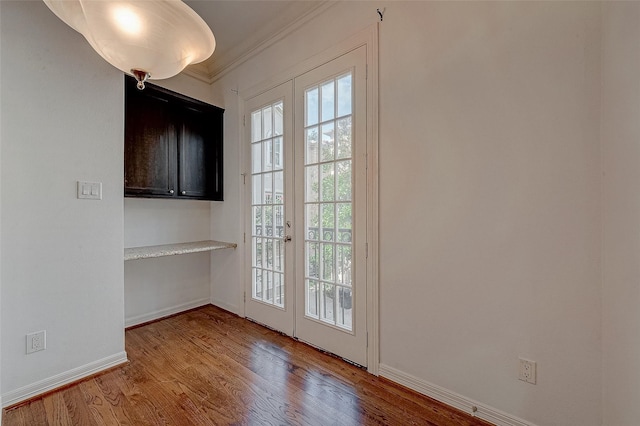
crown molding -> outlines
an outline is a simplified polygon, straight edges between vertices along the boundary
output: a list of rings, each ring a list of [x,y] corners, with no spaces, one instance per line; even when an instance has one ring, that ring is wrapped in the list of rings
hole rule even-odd
[[[306,23],[312,20],[324,12],[338,2],[331,0],[324,0],[316,2],[317,4],[271,36],[246,50],[237,57],[228,63],[217,67],[214,62],[213,66],[207,64],[207,61],[187,67],[183,72],[185,74],[206,83],[211,84],[256,55],[284,38],[299,28]]]
[[[182,71],[182,74],[186,75],[203,82],[208,84],[212,84],[211,78],[211,74],[207,66],[205,61],[200,63],[190,65]]]

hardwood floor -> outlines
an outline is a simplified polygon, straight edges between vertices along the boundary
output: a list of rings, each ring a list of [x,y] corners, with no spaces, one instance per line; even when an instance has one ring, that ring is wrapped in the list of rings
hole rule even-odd
[[[359,368],[213,306],[208,306],[126,331],[126,349],[131,363],[3,412],[3,425],[276,425],[407,425],[484,426],[488,424],[393,383],[376,377]]]

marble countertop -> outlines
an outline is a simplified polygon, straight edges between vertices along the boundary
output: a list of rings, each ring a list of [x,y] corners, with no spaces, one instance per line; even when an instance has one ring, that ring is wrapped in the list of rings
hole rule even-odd
[[[160,257],[208,251],[231,248],[235,249],[238,244],[209,240],[204,241],[159,245],[127,248],[124,249],[124,261]]]

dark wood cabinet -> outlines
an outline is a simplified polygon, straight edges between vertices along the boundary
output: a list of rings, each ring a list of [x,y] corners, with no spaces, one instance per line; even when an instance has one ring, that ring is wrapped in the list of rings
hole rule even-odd
[[[130,197],[165,198],[211,200],[221,201],[223,197],[223,165],[222,161],[223,123],[223,109],[205,103],[148,83],[143,91],[137,90],[135,79],[126,76],[125,85],[125,166],[124,170],[125,196]]]

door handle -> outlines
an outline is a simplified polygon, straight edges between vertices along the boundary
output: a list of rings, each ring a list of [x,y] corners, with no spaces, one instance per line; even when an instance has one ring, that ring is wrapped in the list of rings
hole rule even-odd
[[[286,235],[284,238],[285,243],[286,242],[288,242],[292,241],[292,237],[290,235]]]

